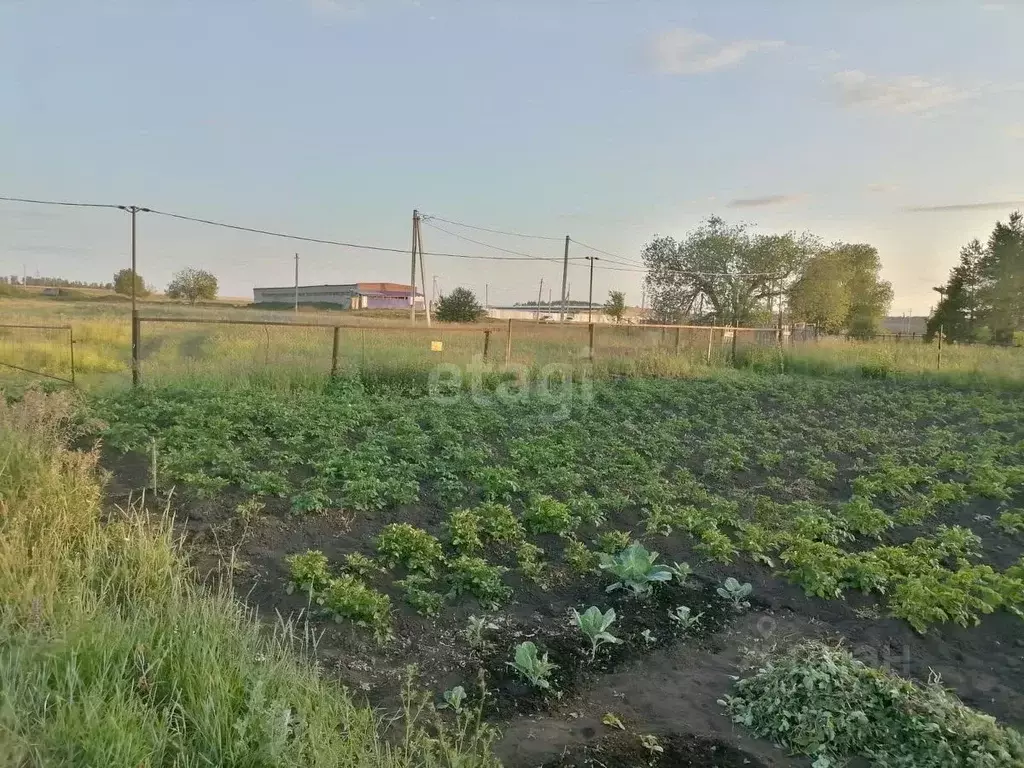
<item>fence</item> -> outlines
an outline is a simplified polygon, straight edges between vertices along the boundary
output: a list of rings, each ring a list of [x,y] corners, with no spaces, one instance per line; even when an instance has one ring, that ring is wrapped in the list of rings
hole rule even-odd
[[[74,384],[76,377],[74,332],[70,325],[0,324],[0,366],[7,370]],[[68,340],[61,338],[66,334]]]
[[[125,317],[80,321],[73,332],[71,326],[1,326],[0,361],[6,368],[74,383],[76,375],[92,383],[99,373],[112,380],[158,381],[193,375],[246,376],[262,371],[323,377],[384,368],[430,368],[440,363],[468,364],[477,361],[500,371],[504,365],[595,365],[609,371],[643,371],[670,374],[698,365],[729,364],[744,347],[780,348],[816,339],[812,329],[747,328],[657,325],[566,324],[519,321],[467,325],[437,324],[433,326],[361,322],[357,317],[338,322],[337,315],[320,317],[316,323],[281,320],[279,314],[244,318],[147,314],[130,321]],[[67,334],[67,344],[50,337],[45,344],[10,335],[14,333]]]

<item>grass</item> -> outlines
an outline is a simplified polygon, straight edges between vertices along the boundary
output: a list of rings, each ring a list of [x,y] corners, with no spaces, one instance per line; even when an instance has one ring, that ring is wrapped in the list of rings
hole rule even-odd
[[[692,377],[733,368],[876,379],[908,376],[940,380],[960,385],[984,381],[1003,387],[1018,387],[1024,380],[1024,349],[946,345],[939,370],[937,345],[912,342],[799,341],[778,348],[772,331],[739,331],[735,359],[731,341],[719,330],[597,325],[591,362],[587,326],[513,322],[509,362],[528,369],[533,379],[559,369],[597,378],[649,376]],[[345,323],[339,337],[338,372],[350,375],[402,372],[423,382],[458,365],[464,377],[470,365],[486,366],[493,373],[504,369],[509,324],[410,326],[402,313],[303,311],[298,319],[324,328],[173,323],[142,323],[140,353],[142,377],[151,384],[193,378],[233,381],[272,378],[289,385],[328,375],[332,364],[332,325]],[[56,304],[51,300],[0,298],[0,323],[72,325],[74,329],[76,382],[88,388],[119,386],[129,382],[131,366],[131,322],[127,308],[97,301]],[[70,378],[71,354],[67,332],[0,328],[0,361],[54,376]],[[223,305],[190,307],[166,302],[143,303],[141,314],[171,320],[192,315],[214,320],[260,320],[280,322],[294,319],[289,313]],[[32,375],[0,367],[0,386],[33,381]],[[442,349],[434,351],[431,343],[440,341]]]
[[[0,608],[0,763],[25,766],[86,765],[133,768],[143,765],[210,766],[448,766],[471,767],[496,765],[488,755],[489,736],[472,717],[443,721],[409,689],[401,728],[390,732],[379,714],[355,704],[345,692],[320,679],[316,668],[304,660],[314,640],[302,625],[282,621],[268,631],[224,589],[211,592],[197,586],[184,562],[168,520],[151,520],[129,508],[103,524],[96,454],[71,451],[66,448],[74,403],[68,395],[30,392],[18,403],[0,401]]]

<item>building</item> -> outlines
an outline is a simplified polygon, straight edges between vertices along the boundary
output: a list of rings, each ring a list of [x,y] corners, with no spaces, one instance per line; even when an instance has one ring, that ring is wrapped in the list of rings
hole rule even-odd
[[[299,304],[333,304],[345,309],[394,309],[409,308],[414,295],[417,308],[423,306],[423,294],[416,291],[412,285],[386,282],[359,282],[361,283],[328,285],[253,288],[254,304],[268,304],[293,305],[297,299]]]
[[[489,306],[486,311],[489,318],[496,320],[515,320],[549,322],[557,323],[561,321],[561,308],[557,305],[551,306],[543,305],[539,307],[526,305],[516,306]],[[566,321],[576,323],[588,323],[591,317],[593,323],[615,323],[614,319],[605,314],[603,305],[594,304],[590,314],[586,305],[573,304],[567,307]]]

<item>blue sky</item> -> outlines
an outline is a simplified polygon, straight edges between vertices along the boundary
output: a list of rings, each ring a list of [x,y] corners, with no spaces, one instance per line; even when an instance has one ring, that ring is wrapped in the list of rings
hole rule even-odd
[[[875,244],[896,292],[892,313],[925,312],[963,244],[1024,203],[1024,61],[1019,42],[1024,4],[944,0],[724,2],[480,0],[161,0],[0,0],[0,195],[131,204],[324,238],[407,248],[412,209],[486,227],[572,238],[633,259],[654,233],[682,235],[710,213],[756,224],[761,231],[809,230],[824,238]],[[144,215],[139,220],[139,270],[160,288],[181,266],[205,266],[220,277],[224,295],[251,296],[252,285],[290,284],[296,250],[305,283],[408,279],[408,257],[277,240]],[[128,223],[124,213],[0,204],[0,270],[104,280],[127,262]],[[540,277],[559,294],[560,266],[553,262],[488,262],[435,257],[426,266],[444,291],[464,284],[500,303],[535,298]],[[439,225],[504,248],[558,258],[560,242],[514,238]],[[622,287],[631,303],[640,303],[640,273],[597,269],[594,296]],[[500,254],[425,226],[427,250]],[[587,267],[576,261],[569,271],[573,297],[585,298]]]

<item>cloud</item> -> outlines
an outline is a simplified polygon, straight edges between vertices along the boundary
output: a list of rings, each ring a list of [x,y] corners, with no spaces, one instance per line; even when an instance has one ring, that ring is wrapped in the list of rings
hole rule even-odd
[[[832,82],[843,105],[853,107],[863,106],[904,113],[921,113],[973,97],[973,92],[956,88],[936,80],[930,80],[917,76],[900,76],[886,77],[869,75],[859,70],[847,70],[833,74]]]
[[[919,206],[905,207],[904,212],[922,213],[949,212],[1015,208],[1024,206],[1024,201],[1020,200],[1013,201],[991,201],[971,203],[941,205],[929,206]]]
[[[710,72],[727,68],[738,64],[751,54],[783,47],[785,42],[770,40],[751,40],[719,41],[707,35],[685,28],[675,28],[659,33],[652,42],[650,52],[657,70],[665,74],[693,74]]]
[[[734,199],[728,203],[728,207],[733,208],[764,207],[768,206],[788,204],[802,199],[804,195],[796,195],[778,194],[760,197]]]

